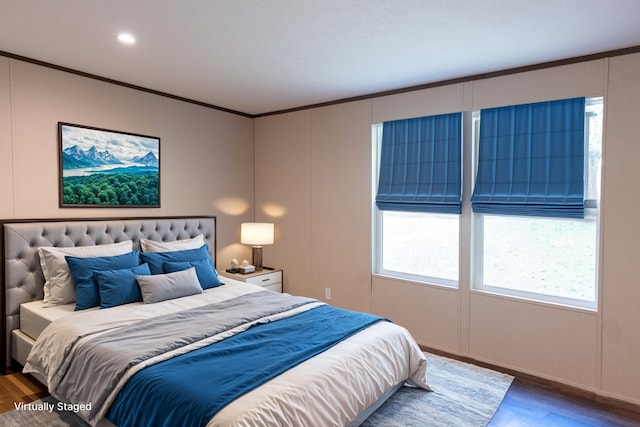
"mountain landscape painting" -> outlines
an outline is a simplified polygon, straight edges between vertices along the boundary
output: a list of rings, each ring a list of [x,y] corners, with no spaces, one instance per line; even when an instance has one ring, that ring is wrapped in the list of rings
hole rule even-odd
[[[118,132],[109,130],[89,127],[59,122],[58,128],[60,147],[60,158],[61,180],[60,203],[62,207],[160,207],[159,169],[160,161],[160,139],[156,137]]]

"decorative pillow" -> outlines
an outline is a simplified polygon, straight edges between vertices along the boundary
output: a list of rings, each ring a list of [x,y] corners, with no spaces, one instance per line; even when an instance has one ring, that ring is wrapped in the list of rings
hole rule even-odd
[[[143,252],[157,252],[176,251],[201,248],[205,244],[203,235],[201,234],[191,238],[167,242],[159,242],[147,239],[141,239],[140,242],[141,248]]]
[[[109,308],[129,303],[142,301],[142,296],[136,280],[136,275],[151,275],[148,265],[146,263],[134,267],[114,270],[98,271],[94,272],[94,277],[98,284],[100,303],[100,308]]]
[[[198,279],[203,289],[206,289],[222,285],[211,261],[208,257],[207,259],[192,261],[168,262],[164,262],[164,269],[165,273],[170,273],[185,270],[191,267],[195,267]]]
[[[139,265],[139,251],[134,251],[126,254],[106,257],[82,258],[65,256],[76,288],[76,311],[81,310],[100,305],[99,291],[97,282],[94,277],[95,271],[113,270],[134,267]]]
[[[202,293],[203,291],[197,277],[195,267],[173,273],[144,276],[135,276],[140,288],[143,300],[145,304],[154,303],[166,300]]]
[[[129,240],[117,243],[93,246],[61,247],[40,247],[38,250],[41,266],[45,280],[44,289],[44,306],[52,306],[70,303],[75,301],[75,288],[67,263],[65,259],[65,255],[77,257],[93,257],[118,255],[128,253],[133,250],[133,242]]]
[[[140,254],[142,262],[148,263],[152,274],[164,274],[164,262],[171,262],[194,261],[205,259],[210,259],[210,256],[208,252],[208,247],[206,244],[197,249],[184,250],[180,251],[142,253]]]

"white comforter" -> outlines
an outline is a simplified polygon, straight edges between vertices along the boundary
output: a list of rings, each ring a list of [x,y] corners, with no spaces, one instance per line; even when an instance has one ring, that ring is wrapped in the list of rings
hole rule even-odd
[[[297,366],[236,400],[218,412],[208,426],[307,426],[312,425],[335,426],[347,425],[389,389],[406,380],[414,385],[430,390],[426,380],[426,359],[409,333],[403,328],[389,322],[378,322],[321,354]],[[98,331],[109,330],[140,320],[217,302],[251,292],[262,291],[261,287],[225,279],[226,286],[207,290],[204,294],[146,305],[141,303],[88,312],[79,312],[54,322],[44,331],[34,346],[25,366],[25,372],[36,372],[47,379],[50,389],[54,389],[65,369],[65,355],[77,337]],[[65,401],[66,397],[53,395]]]

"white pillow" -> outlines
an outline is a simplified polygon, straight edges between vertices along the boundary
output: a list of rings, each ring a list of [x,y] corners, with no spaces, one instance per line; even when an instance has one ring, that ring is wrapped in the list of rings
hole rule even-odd
[[[141,248],[143,252],[161,252],[176,251],[194,249],[198,249],[204,245],[204,238],[202,234],[200,234],[192,238],[185,239],[167,242],[159,242],[147,239],[141,239],[140,242]]]
[[[75,286],[66,261],[64,256],[70,256],[86,258],[93,257],[120,255],[132,252],[133,248],[133,242],[130,240],[117,243],[92,246],[64,247],[40,247],[38,250],[40,262],[45,280],[44,289],[44,307],[71,303],[75,301]]]
[[[203,290],[198,280],[195,267],[192,267],[185,270],[165,274],[147,275],[140,275],[136,276],[143,300],[145,304],[153,303],[176,298],[203,293]]]

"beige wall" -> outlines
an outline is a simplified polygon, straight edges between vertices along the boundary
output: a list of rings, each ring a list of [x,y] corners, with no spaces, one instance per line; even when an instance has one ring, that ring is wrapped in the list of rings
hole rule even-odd
[[[6,218],[11,216],[13,212],[13,172],[12,155],[11,132],[11,109],[10,86],[10,61],[6,58],[0,57],[0,217]]]
[[[275,245],[263,247],[263,265],[283,268],[283,284],[285,292],[312,295],[316,294],[309,279],[312,264],[311,255],[312,242],[310,217],[312,205],[311,196],[311,111],[301,111],[293,113],[274,116],[268,120],[260,119],[255,121],[255,147],[256,159],[255,163],[256,189],[256,221],[273,222],[275,230]]]
[[[601,300],[603,305],[602,316],[602,388],[615,396],[633,398],[636,402],[640,400],[640,316],[640,263],[637,258],[640,253],[640,226],[637,218],[640,207],[640,196],[638,192],[640,185],[640,121],[637,116],[640,109],[640,54],[610,59],[608,94],[606,105],[606,135],[603,152],[604,160],[603,171],[605,187],[603,194],[603,234],[601,245],[603,254]]]
[[[640,228],[632,218],[640,202],[632,190],[640,185],[640,143],[640,121],[634,118],[640,108],[640,53],[464,83],[287,114],[263,117],[256,120],[256,205],[276,200],[284,212],[293,212],[275,220],[284,237],[268,250],[275,264],[285,271],[287,291],[325,299],[324,288],[332,288],[332,303],[349,308],[370,310],[407,327],[420,344],[576,386],[605,395],[640,404],[640,354],[639,265],[634,256],[640,252]],[[389,120],[578,96],[605,96],[605,120],[600,261],[600,312],[539,304],[483,293],[470,288],[469,235],[462,235],[460,288],[451,289],[370,275],[371,230],[371,124]],[[462,224],[469,224],[471,217],[468,201],[471,183],[466,182]]]
[[[5,219],[26,218],[216,215],[218,219],[218,265],[227,265],[232,257],[249,256],[248,249],[238,245],[240,222],[253,220],[253,167],[244,160],[253,157],[253,124],[251,119],[135,90],[0,56],[0,216]],[[161,209],[59,208],[58,189],[58,152],[57,121],[157,136],[161,138]]]
[[[255,125],[256,157],[256,216],[258,221],[274,221],[277,232],[275,245],[264,248],[264,264],[284,268],[285,291],[324,299],[326,287],[331,289],[331,302],[347,308],[364,311],[370,309],[371,215],[371,111],[370,100],[256,119]],[[270,207],[275,209],[273,213],[268,212]]]

